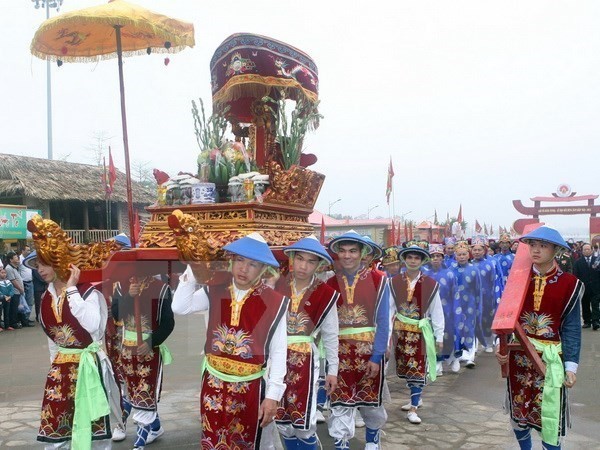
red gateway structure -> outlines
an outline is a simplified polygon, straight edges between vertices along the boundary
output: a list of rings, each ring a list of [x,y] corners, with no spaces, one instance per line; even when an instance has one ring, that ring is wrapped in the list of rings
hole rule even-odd
[[[600,196],[596,195],[575,195],[578,193],[572,191],[570,186],[566,184],[562,184],[558,186],[557,191],[550,196],[539,196],[529,199],[534,202],[534,206],[524,206],[521,200],[513,200],[513,205],[518,212],[532,218],[524,218],[516,220],[513,225],[514,230],[519,234],[523,234],[526,225],[540,223],[540,216],[549,215],[565,215],[590,214],[590,234],[593,242],[600,241],[600,218],[596,216],[600,213],[600,205],[596,205],[595,200]],[[542,206],[542,202],[556,204],[551,206]],[[584,204],[574,205],[575,202],[586,203]]]

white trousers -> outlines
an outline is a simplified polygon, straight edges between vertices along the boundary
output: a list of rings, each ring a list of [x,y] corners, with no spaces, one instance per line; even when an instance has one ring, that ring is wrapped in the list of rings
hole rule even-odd
[[[341,439],[349,440],[353,438],[355,433],[355,407],[336,406],[331,408],[331,414],[328,420],[328,428],[330,436],[336,440]],[[388,416],[384,406],[382,405],[378,407],[372,407],[362,406],[358,408],[367,428],[372,429],[380,429],[385,425]]]

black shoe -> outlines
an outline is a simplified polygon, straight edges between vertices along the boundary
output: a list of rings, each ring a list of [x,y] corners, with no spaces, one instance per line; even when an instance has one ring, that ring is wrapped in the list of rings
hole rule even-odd
[[[21,326],[24,327],[34,327],[34,324],[28,321],[26,322],[21,323]]]
[[[591,324],[589,323],[584,323],[582,326],[582,328],[590,328],[591,326]]]
[[[593,323],[592,326],[594,331],[596,331],[600,329],[600,323]]]
[[[17,329],[21,329],[22,328],[22,324],[20,323],[18,323],[14,325],[13,328]]]

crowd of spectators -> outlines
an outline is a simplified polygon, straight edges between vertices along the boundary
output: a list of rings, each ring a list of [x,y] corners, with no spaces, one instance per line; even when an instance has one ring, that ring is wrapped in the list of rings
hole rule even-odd
[[[1,305],[0,312],[1,316],[0,331],[11,331],[25,327],[33,327],[39,319],[39,308],[41,297],[47,286],[38,273],[22,264],[23,259],[31,253],[31,247],[26,245],[19,251],[10,251],[0,258],[0,297]],[[31,317],[34,310],[35,315]]]

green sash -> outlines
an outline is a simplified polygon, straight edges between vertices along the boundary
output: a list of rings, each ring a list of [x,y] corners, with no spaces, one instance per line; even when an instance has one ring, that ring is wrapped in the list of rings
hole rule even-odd
[[[292,336],[287,335],[287,342],[289,346],[289,344],[304,343],[313,343],[314,341],[314,337],[312,336],[292,335]]]
[[[319,340],[318,346],[319,356],[320,359],[325,359],[326,357],[326,352],[323,341],[322,336]]]
[[[542,395],[541,417],[542,427],[541,436],[543,441],[552,445],[558,445],[558,439],[560,415],[561,390],[565,377],[564,366],[560,355],[562,347],[560,342],[555,343],[550,343],[542,342],[534,338],[529,337],[529,339],[537,351],[542,353],[542,359],[546,364],[546,370]]]
[[[173,359],[172,354],[164,342],[158,346],[162,359],[163,365],[168,365],[172,363]],[[137,333],[129,330],[124,330],[124,339],[132,341],[137,341]],[[147,333],[142,333],[142,339],[145,341],[152,335]]]
[[[352,327],[348,328],[343,328],[339,330],[339,336],[349,335],[356,334],[371,332],[375,332],[376,328],[374,327],[359,327],[357,328]]]
[[[396,318],[402,322],[411,325],[417,325],[422,334],[425,342],[428,367],[428,375],[431,381],[435,381],[437,377],[436,366],[436,351],[434,335],[430,319],[427,317],[420,320],[409,318],[396,312]]]
[[[94,342],[84,349],[68,348],[59,347],[59,353],[66,354],[80,354],[75,394],[75,406],[71,442],[71,448],[76,449],[88,450],[91,449],[92,437],[92,422],[104,416],[108,415],[110,411],[106,393],[103,386],[93,353],[98,352],[99,348],[98,343]]]
[[[264,368],[257,372],[256,373],[244,376],[239,376],[227,374],[224,373],[211,366],[206,357],[203,360],[201,369],[202,373],[206,370],[212,375],[224,381],[229,382],[241,382],[252,381],[259,378],[263,377],[266,371]]]

